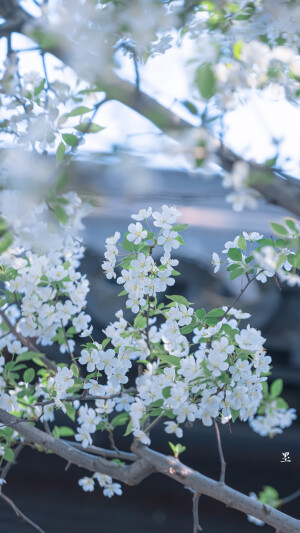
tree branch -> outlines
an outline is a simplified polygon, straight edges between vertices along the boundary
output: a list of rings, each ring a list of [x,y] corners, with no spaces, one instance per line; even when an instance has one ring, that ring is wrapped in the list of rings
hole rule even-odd
[[[41,533],[45,533],[46,532],[35,523],[26,516],[16,505],[13,501],[0,490],[0,498],[1,498],[13,509],[17,516],[24,520],[27,523],[35,529]]]
[[[198,511],[199,505],[199,499],[201,495],[201,493],[197,492],[195,492],[193,496],[193,533],[197,533],[200,531],[202,531],[202,528],[199,523],[199,509]]]
[[[217,438],[218,450],[221,464],[220,483],[225,484],[225,480],[226,464],[223,453],[220,434],[218,424],[215,418],[214,419],[214,424]]]
[[[136,461],[137,457],[135,454],[118,450],[118,451],[113,450],[109,450],[92,445],[85,448],[80,444],[74,441],[63,441],[68,444],[80,450],[94,455],[98,455],[114,459],[119,459],[129,461]]]
[[[26,421],[21,421],[15,416],[10,414],[4,410],[0,408],[0,422],[6,425],[14,423],[14,429],[20,434],[25,437],[27,441],[39,445],[46,451],[51,451],[69,462],[92,472],[99,472],[110,476],[128,485],[135,485],[139,483],[153,472],[154,468],[150,464],[141,458],[129,465],[124,466],[95,455],[92,455],[75,448],[72,444],[69,444],[62,440],[55,438],[51,435],[34,427]]]
[[[300,489],[297,490],[288,496],[285,497],[281,499],[281,501],[280,506],[284,505],[290,502],[299,497],[300,497]]]
[[[112,70],[108,81],[99,80],[106,94],[106,100],[116,100],[136,111],[149,120],[166,134],[176,139],[178,131],[194,128],[190,123],[180,117],[169,109],[159,103],[149,95],[139,90],[129,82],[119,78]],[[284,179],[278,175],[280,171],[248,161],[251,171],[259,177],[262,173],[270,178],[265,183],[259,179],[250,186],[261,193],[268,203],[278,205],[300,217],[300,185],[299,181],[291,177]],[[17,4],[16,0],[0,0],[0,15],[7,20],[3,25],[12,25],[13,29],[1,31],[0,25],[0,36],[15,31],[22,33],[34,39],[31,26],[35,31],[39,29],[38,20],[25,12]],[[245,161],[242,157],[225,147],[220,142],[217,151],[220,167],[231,173],[234,163],[238,161]],[[61,43],[60,47],[47,49],[41,47],[41,51],[51,53],[72,67],[68,50],[74,45],[64,35],[65,49]],[[188,9],[193,8],[193,2],[188,2]],[[61,34],[56,42],[62,42]]]
[[[23,336],[21,333],[19,333],[10,321],[4,311],[0,310],[0,315],[10,330],[20,342],[23,346],[27,347],[29,351],[30,350],[39,353],[39,351],[31,341]],[[57,372],[57,368],[55,364],[45,356],[41,357],[41,359],[42,363],[44,363],[47,368],[52,370]]]
[[[192,489],[196,493],[202,493],[226,504],[246,514],[252,515],[284,533],[300,533],[300,521],[293,518],[269,506],[263,504],[221,483],[206,477],[185,465],[173,457],[165,456],[142,445],[134,442],[131,450],[137,455],[138,459],[130,465],[120,465],[101,457],[84,452],[78,449],[62,440],[57,439],[34,427],[26,421],[22,421],[0,408],[0,422],[6,425],[14,423],[16,431],[25,437],[27,441],[39,445],[46,451],[51,451],[69,462],[92,472],[99,472],[110,476],[128,485],[136,485],[152,473],[157,472],[161,473]]]
[[[173,457],[165,456],[146,447],[140,444],[134,443],[132,450],[141,458],[147,461],[157,471],[192,489],[196,492],[201,493],[224,503],[227,507],[231,507],[246,514],[252,515],[284,533],[300,533],[300,521],[273,508],[249,497],[237,491],[226,485],[211,479],[192,469],[182,463]]]

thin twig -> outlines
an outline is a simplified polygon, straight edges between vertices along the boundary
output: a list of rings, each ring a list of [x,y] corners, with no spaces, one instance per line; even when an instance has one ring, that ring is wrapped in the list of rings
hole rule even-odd
[[[91,401],[100,399],[103,400],[107,400],[115,398],[121,396],[123,392],[127,392],[131,389],[129,389],[125,391],[120,391],[119,393],[115,393],[110,395],[94,395],[96,396],[83,394],[76,396],[67,396],[67,397],[63,399],[63,402],[86,401]],[[49,399],[51,400],[47,400],[33,404],[31,407],[41,406],[41,407],[55,403],[56,399]]]
[[[135,47],[131,44],[127,42],[123,41],[118,47],[118,48],[122,48],[128,52],[132,54],[133,64],[134,62],[135,76],[135,83],[137,91],[138,92],[140,92],[140,77],[138,61],[138,56]]]
[[[45,531],[39,526],[31,520],[17,507],[13,501],[0,490],[0,498],[1,498],[9,504],[12,508],[18,517],[22,518],[25,522],[32,526],[35,529],[41,533],[45,533]]]
[[[0,315],[10,330],[20,342],[23,346],[27,347],[28,349],[37,353],[41,353],[39,351],[31,341],[23,336],[22,334],[18,332],[9,319],[3,310],[0,310]],[[41,356],[41,360],[46,366],[49,369],[56,371],[57,369],[56,365],[45,356]]]
[[[115,443],[114,438],[113,431],[111,430],[109,431],[108,432],[108,437],[111,447],[111,449],[117,452],[118,452],[118,449]]]
[[[199,499],[201,495],[202,494],[198,492],[194,492],[193,499],[193,533],[197,533],[200,531],[202,531],[202,529],[199,523],[199,509],[198,511],[199,503]]]
[[[50,428],[50,427],[47,421],[44,420],[43,422],[44,428],[46,432],[48,435],[52,435]]]
[[[49,95],[48,93],[50,85],[48,76],[47,67],[45,59],[45,53],[42,49],[40,52],[42,60],[42,62],[45,78],[45,90],[46,96],[45,100],[46,108],[48,108],[49,99]]]
[[[292,501],[300,496],[300,489],[297,490],[288,496],[282,499],[281,500],[280,506],[283,505],[284,505]]]
[[[262,269],[258,271],[256,275],[252,278],[249,277],[248,273],[246,273],[247,275],[247,283],[233,303],[234,304],[230,305],[225,313],[220,319],[220,320],[224,319],[229,312],[237,303],[240,299],[241,297],[249,286],[257,277],[263,270],[264,269]]]
[[[64,440],[65,443],[70,445],[84,452],[94,454],[92,455],[97,455],[114,459],[120,459],[132,462],[138,460],[135,454],[128,452],[124,452],[120,450],[109,450],[92,445],[85,448],[80,444],[76,442]]]
[[[61,321],[61,325],[65,342],[65,343],[67,347],[68,352],[72,361],[76,366],[79,370],[79,366],[71,349],[69,345],[68,339],[66,333],[65,328],[64,328],[62,320]]]
[[[217,421],[214,418],[214,424],[217,438],[218,450],[221,464],[220,483],[225,484],[225,480],[226,464],[223,453],[221,441],[220,433]]]
[[[26,445],[26,443],[22,442],[20,442],[13,451],[14,451],[14,462],[7,462],[6,464],[1,471],[1,475],[0,477],[5,480],[12,466],[14,466],[16,463],[17,465],[16,460]]]

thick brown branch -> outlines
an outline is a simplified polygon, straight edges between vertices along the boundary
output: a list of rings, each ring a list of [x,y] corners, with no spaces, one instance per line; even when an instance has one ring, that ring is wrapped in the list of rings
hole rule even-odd
[[[135,443],[132,449],[139,457],[147,461],[156,471],[161,473],[192,489],[197,493],[201,493],[222,502],[228,506],[247,514],[252,515],[284,533],[300,533],[300,521],[281,512],[271,507],[249,497],[223,484],[209,478],[183,464],[178,460],[173,457],[165,456],[146,447],[140,444]]]
[[[98,456],[92,455],[77,449],[70,444],[45,433],[26,422],[20,421],[14,416],[0,408],[0,422],[7,425],[14,422],[16,430],[29,442],[37,444],[47,451],[51,451],[69,462],[92,472],[101,472],[129,485],[137,484],[154,472],[159,472],[168,476],[182,484],[191,488],[197,493],[201,493],[220,501],[246,514],[252,515],[284,533],[300,533],[300,521],[293,518],[269,506],[263,504],[223,484],[209,478],[191,469],[174,458],[163,455],[135,442],[132,447],[133,452],[138,456],[138,460],[129,465],[123,466]]]
[[[55,438],[51,435],[34,427],[26,421],[18,421],[17,417],[10,414],[4,410],[0,408],[0,422],[5,425],[9,425],[14,423],[14,429],[20,434],[25,437],[28,442],[34,443],[39,445],[46,451],[50,451],[61,457],[69,462],[92,472],[99,472],[110,476],[128,485],[134,485],[140,483],[143,479],[151,474],[154,470],[149,463],[141,459],[138,460],[129,465],[124,466],[95,455],[92,455],[77,449],[71,444],[69,444],[62,440]]]
[[[165,133],[176,138],[176,131],[191,129],[192,125],[142,91],[136,91],[136,87],[130,83],[121,79],[112,71],[109,77],[109,81],[98,80],[106,94],[106,100],[116,100],[136,111],[150,121]],[[297,179],[289,177],[286,181],[278,176],[278,172],[266,166],[248,162],[252,171],[259,178],[251,186],[263,195],[267,202],[280,206],[300,217],[300,185]],[[12,2],[14,8],[10,10],[9,5],[9,0],[0,0],[0,13],[6,20],[7,25],[16,18],[16,26],[13,31],[27,34],[32,38],[32,26],[36,31],[38,28],[38,20],[26,13],[20,8],[16,11],[16,0]],[[220,166],[225,170],[231,172],[234,163],[244,159],[219,143],[217,151]],[[51,53],[71,66],[70,59],[73,55],[67,52],[75,45],[68,40],[67,36],[57,38],[57,43],[62,43],[62,38],[65,42],[56,48],[42,50]],[[266,181],[259,179],[262,174],[267,175],[270,179]],[[1,8],[1,3],[7,7]]]

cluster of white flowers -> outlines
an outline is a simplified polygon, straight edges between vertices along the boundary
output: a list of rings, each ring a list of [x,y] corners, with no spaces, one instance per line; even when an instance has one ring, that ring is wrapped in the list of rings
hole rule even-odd
[[[125,237],[128,244],[125,249],[131,252],[130,268],[123,268],[121,275],[117,279],[117,283],[123,284],[128,297],[126,304],[134,313],[138,313],[142,307],[146,305],[146,298],[155,298],[157,293],[165,291],[168,286],[172,286],[176,281],[172,277],[172,267],[177,265],[178,261],[171,259],[171,250],[179,247],[181,242],[178,232],[172,229],[173,225],[180,214],[176,208],[163,205],[161,211],[152,212],[151,208],[141,210],[138,214],[132,216],[137,222],[128,226],[128,232]],[[115,270],[118,251],[116,244],[121,236],[117,231],[114,236],[106,240],[105,262],[101,265],[108,279],[116,276]],[[149,252],[150,248],[148,241],[152,241],[151,248],[157,245],[163,247],[164,253],[160,258],[161,265],[159,267]],[[153,225],[160,230],[156,239],[154,235],[150,220],[151,215],[154,220]],[[144,229],[140,221],[145,221],[150,231]]]
[[[220,416],[227,420],[231,418],[232,411],[237,411],[241,420],[246,420],[256,412],[262,398],[262,382],[267,378],[262,375],[268,372],[271,358],[266,356],[262,346],[264,341],[259,332],[249,326],[245,329],[239,330],[237,320],[229,317],[220,320],[216,326],[212,327],[195,328],[193,342],[196,346],[195,353],[190,353],[187,339],[174,329],[174,343],[181,341],[180,336],[185,338],[186,351],[182,352],[181,345],[177,350],[178,363],[172,359],[174,366],[161,366],[157,363],[150,364],[142,376],[138,377],[136,381],[138,397],[131,407],[130,413],[136,430],[140,430],[140,422],[157,402],[164,413],[172,413],[172,417],[176,417],[177,423],[171,422],[166,423],[166,432],[175,433],[178,437],[182,436],[182,430],[177,426],[186,420],[193,421],[200,419],[204,425],[211,425],[215,417]],[[227,315],[234,314],[237,310],[230,310]],[[144,435],[140,435],[142,441],[148,440]],[[168,345],[164,344],[165,351],[169,353]],[[163,352],[161,357],[164,362]]]
[[[78,239],[74,239],[72,233],[80,227],[83,214],[81,210],[81,202],[75,193],[68,194],[63,197],[65,209],[69,217],[68,227],[62,230],[61,234],[54,234],[52,239],[49,223],[39,222],[34,218],[28,226],[18,228],[14,244],[15,248],[10,248],[2,255],[4,264],[10,266],[9,279],[5,282],[6,296],[8,303],[2,309],[11,320],[12,324],[23,337],[35,338],[42,346],[51,345],[58,334],[60,329],[72,325],[74,334],[86,330],[91,319],[83,310],[86,304],[86,297],[89,290],[89,281],[77,270],[84,250]],[[45,242],[35,244],[37,249],[43,246],[42,253],[34,252],[30,249],[33,243],[23,237],[29,234],[34,234],[33,227],[35,222],[44,226]],[[10,352],[19,354],[26,350],[15,338],[14,334],[10,333],[0,339],[0,349],[7,347]],[[61,353],[74,347],[74,341],[70,338],[67,345],[64,335],[60,335],[59,341]],[[2,319],[3,333],[7,332],[7,326]],[[6,215],[7,207],[2,212],[5,220],[10,221]]]
[[[30,392],[22,396],[22,403],[18,403],[18,389],[8,391],[4,378],[0,376],[0,406],[8,411],[21,410],[29,416],[33,413],[44,422],[54,422],[54,408],[61,408],[66,415],[76,417],[78,426],[74,438],[85,449],[93,444],[93,435],[98,431],[111,431],[117,425],[127,424],[127,432],[146,445],[150,444],[150,425],[162,417],[166,418],[164,425],[165,433],[183,437],[183,423],[200,420],[206,427],[212,425],[215,418],[219,417],[223,423],[239,418],[243,421],[248,420],[255,431],[264,436],[281,432],[283,427],[288,427],[296,417],[295,410],[286,408],[282,399],[269,403],[264,412],[258,410],[265,400],[264,389],[271,362],[263,346],[265,341],[260,332],[249,325],[241,327],[239,322],[251,316],[235,308],[225,307],[207,312],[203,309],[195,310],[184,296],[167,296],[169,303],[158,303],[156,296],[174,283],[178,261],[171,258],[171,251],[184,243],[180,234],[187,225],[175,223],[180,211],[164,204],[159,212],[149,207],[131,216],[136,222],[130,224],[121,245],[119,231],[106,241],[104,269],[108,278],[116,276],[118,284],[123,284],[127,307],[136,315],[132,323],[125,319],[121,309],[116,314],[116,320],[108,325],[104,331],[106,338],[101,344],[93,339],[89,316],[84,313],[88,283],[77,270],[82,253],[82,246],[68,234],[63,239],[64,249],[59,248],[41,255],[24,249],[15,254],[6,284],[6,297],[9,303],[2,308],[11,324],[25,339],[34,337],[43,345],[49,345],[56,341],[72,355],[72,365],[59,364],[56,371],[42,373]],[[251,247],[261,243],[262,234],[245,232],[224,246],[230,268],[250,268],[245,253],[247,245]],[[120,485],[107,476],[95,474],[90,478],[85,476],[79,482],[84,491],[93,491],[97,479],[106,497],[122,493]],[[26,357],[27,348],[7,330],[8,324],[3,320],[1,346],[19,357]],[[74,366],[73,339],[66,337],[77,333],[90,338],[82,347],[78,362]],[[5,371],[9,381],[9,366],[5,365],[4,357],[0,355],[0,373]],[[270,275],[267,264],[261,270],[255,265],[257,276]],[[135,386],[128,389],[129,373],[132,377],[136,371]],[[46,405],[34,405],[35,400],[42,397]],[[214,254],[215,268],[219,267],[221,260]],[[291,233],[298,237],[298,228],[294,225]],[[284,250],[286,271],[289,253]],[[91,402],[81,405],[77,398]],[[114,271],[121,266],[121,276]],[[117,258],[121,255],[122,261],[117,266]],[[87,376],[82,378],[82,366]],[[71,396],[82,390],[81,396]],[[28,382],[34,380],[34,371]]]
[[[265,239],[264,236],[256,232],[245,232],[241,235],[237,235],[233,241],[226,242],[223,253],[227,255],[227,259],[228,265],[227,270],[231,272],[231,280],[246,273],[249,282],[249,276],[255,274],[255,279],[262,283],[266,283],[267,279],[277,275],[279,279],[286,282],[291,286],[300,285],[300,276],[293,267],[292,262],[296,254],[295,250],[288,247],[290,246],[294,247],[295,240],[300,238],[300,227],[291,219],[286,219],[286,223],[290,222],[291,228],[282,226],[278,226],[286,231],[286,240],[283,247],[278,245],[271,239]],[[218,272],[223,261],[222,261],[217,253],[213,251],[212,260],[214,267],[214,273]]]
[[[112,479],[111,477],[97,472],[91,477],[86,476],[80,479],[78,483],[82,488],[86,492],[93,492],[95,487],[95,479],[99,484],[102,489],[103,487],[103,492],[104,496],[111,498],[115,494],[120,496],[122,493],[121,485],[117,483],[113,483]]]
[[[231,173],[224,173],[222,177],[222,183],[225,188],[231,187],[234,190],[226,196],[226,201],[232,204],[233,209],[238,212],[240,212],[245,208],[252,209],[256,209],[258,200],[262,196],[257,191],[248,186],[250,167],[248,163],[244,161],[238,161],[234,163]]]
[[[264,415],[260,415],[250,419],[249,424],[254,431],[262,436],[273,436],[282,432],[283,429],[290,426],[293,420],[297,418],[296,412],[294,408],[286,409],[281,409],[277,408],[277,402],[273,400],[266,408]]]

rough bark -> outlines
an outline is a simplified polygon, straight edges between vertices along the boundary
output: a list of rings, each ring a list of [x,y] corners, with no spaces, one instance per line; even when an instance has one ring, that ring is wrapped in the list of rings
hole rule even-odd
[[[260,519],[283,533],[300,533],[300,521],[266,505],[260,503],[222,483],[211,479],[185,465],[173,457],[163,455],[137,443],[133,443],[132,450],[138,459],[127,466],[120,465],[101,457],[79,450],[72,445],[34,427],[28,422],[21,420],[0,408],[0,423],[12,427],[29,442],[40,446],[43,450],[52,452],[66,460],[69,464],[74,464],[92,472],[100,472],[110,476],[128,485],[134,485],[138,484],[152,473],[161,473],[188,487],[198,494],[203,494],[222,502],[227,506]],[[129,460],[133,460],[131,454]]]

